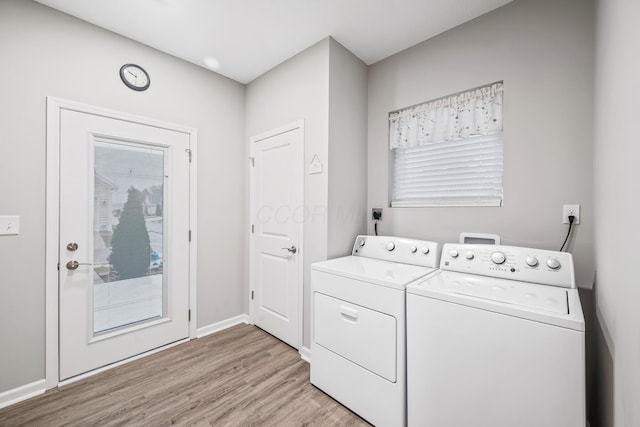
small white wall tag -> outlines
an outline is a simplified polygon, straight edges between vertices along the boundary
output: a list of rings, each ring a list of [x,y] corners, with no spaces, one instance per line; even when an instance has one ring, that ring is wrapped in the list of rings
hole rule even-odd
[[[314,156],[309,166],[309,174],[315,174],[322,173],[323,167],[323,166],[319,159],[317,155],[314,155]]]

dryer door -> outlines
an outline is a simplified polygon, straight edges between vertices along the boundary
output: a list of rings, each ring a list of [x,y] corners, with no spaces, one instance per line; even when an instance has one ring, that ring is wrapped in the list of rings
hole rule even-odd
[[[382,377],[391,382],[396,382],[396,350],[397,346],[396,325],[397,320],[393,316],[316,292],[313,299],[315,316],[314,329],[316,343],[360,366]]]

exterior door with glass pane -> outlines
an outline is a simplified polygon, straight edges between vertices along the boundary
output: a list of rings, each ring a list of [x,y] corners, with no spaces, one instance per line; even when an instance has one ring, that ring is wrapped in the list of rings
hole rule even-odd
[[[147,124],[62,109],[60,127],[60,164],[59,297],[60,381],[188,337],[189,327],[189,134]]]

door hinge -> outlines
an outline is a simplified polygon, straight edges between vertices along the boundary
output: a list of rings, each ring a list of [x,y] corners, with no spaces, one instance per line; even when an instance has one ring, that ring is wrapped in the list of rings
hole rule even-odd
[[[189,157],[189,161],[191,164],[192,160],[192,150],[190,149],[185,149],[185,152],[187,152]]]
[[[188,321],[191,321],[191,309],[189,309],[188,312]]]
[[[255,232],[255,225],[253,224],[251,224],[251,233],[254,234]]]
[[[192,239],[192,233],[190,229],[188,232],[188,239],[190,243]]]
[[[58,261],[57,265],[57,269],[59,272],[60,268],[60,264]]]
[[[251,294],[251,300],[254,300],[254,292],[252,289]]]
[[[255,167],[255,158],[253,157],[249,157],[249,161],[251,162],[251,166],[254,167]]]

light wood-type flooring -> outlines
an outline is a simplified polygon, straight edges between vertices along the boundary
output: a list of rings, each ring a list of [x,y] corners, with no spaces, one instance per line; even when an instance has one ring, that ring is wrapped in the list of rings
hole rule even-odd
[[[301,359],[297,351],[254,326],[238,325],[218,333],[188,342],[51,391],[42,395],[0,410],[0,426],[167,426],[171,425],[194,426],[367,426],[367,423],[309,383],[309,365]]]

